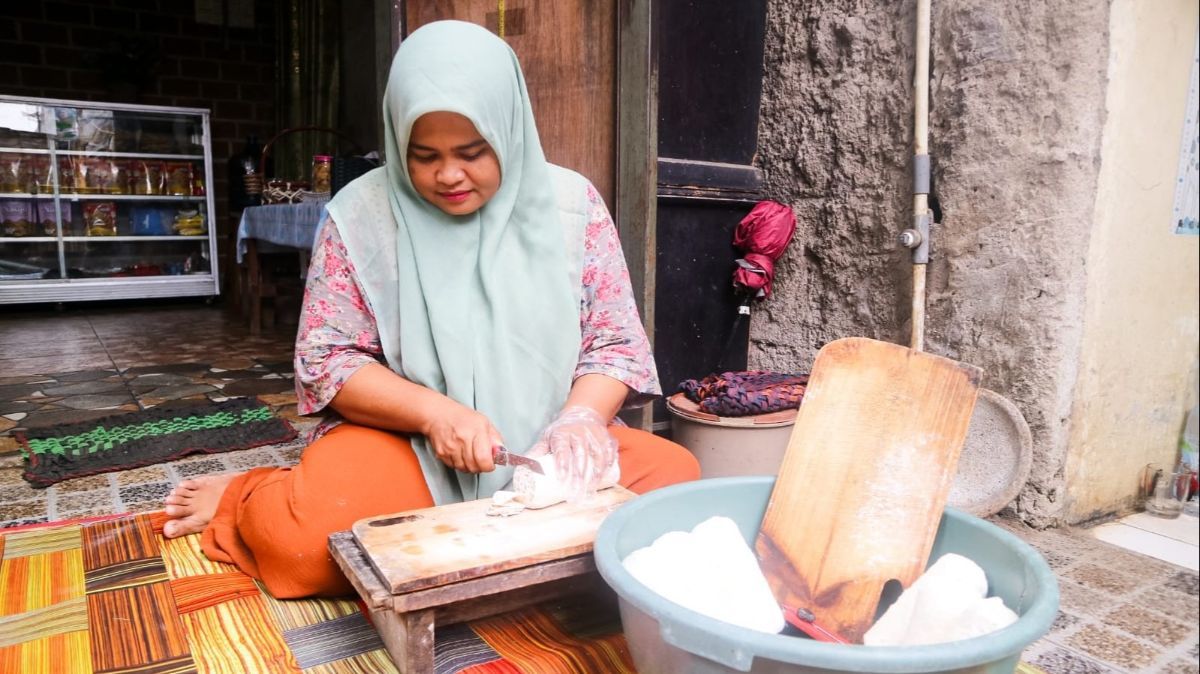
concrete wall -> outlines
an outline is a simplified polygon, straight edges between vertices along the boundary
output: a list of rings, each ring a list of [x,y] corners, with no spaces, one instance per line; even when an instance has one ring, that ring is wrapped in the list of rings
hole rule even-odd
[[[1082,346],[1086,266],[1093,226],[1105,114],[1109,5],[1105,0],[1053,3],[1032,1],[940,0],[934,3],[931,87],[931,149],[934,159],[934,200],[939,210],[928,280],[927,350],[984,367],[985,386],[1013,400],[1029,421],[1036,446],[1033,473],[1015,508],[1034,524],[1051,524],[1063,516],[1071,410]],[[800,222],[797,238],[779,268],[777,292],[752,321],[751,365],[783,369],[807,369],[817,348],[833,338],[857,334],[903,343],[908,342],[910,255],[894,247],[893,238],[910,221],[911,86],[914,3],[874,3],[834,0],[807,3],[772,0],[769,9],[759,157],[769,195],[794,207]]]
[[[1197,284],[1200,268],[1197,237],[1173,235],[1171,217],[1182,127],[1197,24],[1197,4],[1190,0],[1155,1],[1116,0],[1111,5],[1107,106],[1095,220],[1087,262],[1087,289],[1082,349],[1073,402],[1068,461],[1069,521],[1080,521],[1107,514],[1120,507],[1134,505],[1137,474],[1147,462],[1173,463],[1187,410],[1196,403],[1197,344],[1200,339],[1200,291]]]

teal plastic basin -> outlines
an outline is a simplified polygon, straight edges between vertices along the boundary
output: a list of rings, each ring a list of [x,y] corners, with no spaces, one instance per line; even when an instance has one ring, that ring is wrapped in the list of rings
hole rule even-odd
[[[618,595],[623,628],[635,664],[640,674],[751,672],[756,674],[852,672],[997,674],[1014,672],[1022,650],[1047,632],[1056,616],[1059,595],[1057,582],[1045,561],[1035,550],[1011,534],[980,519],[949,508],[945,510],[929,561],[951,551],[965,556],[983,567],[989,582],[989,596],[998,596],[1021,617],[1013,625],[985,636],[943,644],[922,646],[876,647],[822,643],[799,637],[767,634],[724,623],[669,602],[633,578],[621,564],[626,556],[670,531],[687,530],[716,514],[734,519],[747,542],[753,545],[775,480],[770,476],[708,479],[662,488],[629,502],[610,514],[598,531],[593,550],[600,573]]]

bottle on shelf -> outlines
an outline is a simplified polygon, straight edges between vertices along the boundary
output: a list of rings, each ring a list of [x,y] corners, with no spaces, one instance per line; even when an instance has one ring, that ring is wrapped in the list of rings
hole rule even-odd
[[[242,209],[247,207],[261,204],[261,197],[263,176],[259,172],[259,163],[261,156],[262,148],[256,135],[251,134],[247,137],[246,144],[242,151],[230,158],[228,164],[228,177],[231,209]]]

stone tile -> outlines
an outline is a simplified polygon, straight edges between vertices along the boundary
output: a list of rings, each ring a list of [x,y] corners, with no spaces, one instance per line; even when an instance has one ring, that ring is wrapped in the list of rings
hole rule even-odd
[[[1141,579],[1144,584],[1165,580],[1180,570],[1177,566],[1145,555],[1112,546],[1112,548],[1090,556],[1090,562],[1108,569]]]
[[[173,363],[165,361],[161,364],[154,364],[140,365],[127,368],[122,372],[126,377],[151,374],[201,375],[211,367],[207,363],[189,362],[179,362]]]
[[[4,376],[0,376],[0,387],[23,384],[44,380],[46,378],[42,375],[30,374],[32,375]]]
[[[1051,627],[1051,632],[1060,632],[1072,628],[1080,623],[1081,619],[1077,616],[1059,611]]]
[[[1163,672],[1165,674],[1197,674],[1200,670],[1200,666],[1194,661],[1182,660],[1176,660],[1167,665]]]
[[[166,386],[149,391],[144,394],[144,398],[146,400],[162,401],[175,400],[199,394],[204,394],[216,390],[214,387],[208,385],[188,384],[189,385],[171,386]],[[143,398],[140,394],[138,398]]]
[[[60,404],[66,407],[77,410],[91,410],[115,407],[134,402],[133,395],[126,390],[119,394],[115,393],[75,396],[63,399]]]
[[[44,498],[39,500],[6,502],[0,504],[0,521],[6,521],[41,517],[44,518],[47,516],[47,502]]]
[[[1081,565],[1066,572],[1063,576],[1077,581],[1086,586],[1116,595],[1124,595],[1137,588],[1140,584],[1138,578],[1106,569],[1091,563]]]
[[[0,467],[0,486],[25,485],[29,485],[23,478],[23,469],[19,462],[17,465]],[[7,458],[18,458],[16,457],[4,457]]]
[[[0,530],[12,527],[18,527],[48,522],[49,520],[47,515],[40,516],[7,521],[0,521]]]
[[[278,465],[279,460],[270,450],[260,449],[253,449],[234,452],[226,453],[225,459],[226,463],[238,471],[243,471],[258,467]]]
[[[37,429],[92,420],[113,415],[115,411],[111,409],[103,410],[79,410],[74,409],[61,411],[31,413],[24,421],[24,426],[32,431]]]
[[[10,385],[0,386],[0,401],[12,401],[23,400],[35,393],[41,392],[44,388],[44,384],[16,384]]]
[[[267,394],[261,394],[257,397],[264,403],[273,406],[296,405],[297,399],[294,389],[285,393]]]
[[[256,396],[262,394],[281,394],[295,391],[292,381],[280,378],[270,379],[258,379],[245,379],[232,382],[222,389],[223,394],[230,397],[241,396]]]
[[[1134,603],[1146,607],[1182,622],[1193,624],[1200,622],[1200,605],[1194,597],[1183,592],[1164,585],[1150,588],[1136,595],[1133,600]]]
[[[186,478],[209,474],[228,472],[228,468],[220,459],[214,458],[206,458],[202,460],[181,462],[173,464],[176,471],[182,476]]]
[[[239,357],[237,358],[228,358],[214,361],[211,365],[211,369],[217,369],[226,371],[237,370],[247,370],[254,367],[257,363],[253,359],[246,357]]]
[[[16,453],[20,451],[20,446],[16,438],[9,436],[0,436],[0,454]]]
[[[1113,670],[1089,658],[1071,652],[1061,648],[1054,648],[1033,658],[1032,664],[1042,669],[1048,674],[1111,674]]]
[[[304,447],[302,445],[297,447],[290,447],[280,449],[276,452],[285,463],[285,465],[295,465],[299,463]]]
[[[1128,633],[1164,647],[1170,647],[1182,643],[1191,632],[1192,625],[1179,622],[1147,609],[1139,605],[1130,603],[1121,606],[1109,612],[1104,619],[1105,625],[1121,629]]]
[[[177,374],[163,373],[146,373],[128,379],[128,385],[135,390],[145,389],[146,390],[151,390],[162,387],[173,386],[188,385],[194,383],[194,378],[187,376]]]
[[[128,504],[146,501],[160,501],[170,492],[172,485],[166,482],[122,486],[117,490],[122,503],[128,508]]]
[[[121,381],[110,382],[110,381],[99,380],[74,383],[45,388],[42,392],[49,396],[77,396],[90,394],[111,393],[118,391],[124,392],[128,391],[125,383]]]
[[[166,469],[160,465],[156,465],[139,468],[124,470],[114,473],[119,486],[165,481],[169,479]]]
[[[99,474],[67,480],[57,483],[54,487],[59,494],[81,492],[103,488],[108,489],[110,485],[109,475],[105,474]]]
[[[99,369],[97,370],[86,370],[77,372],[63,373],[57,374],[53,377],[60,383],[90,381],[108,378],[117,374],[116,369]]]
[[[69,517],[63,513],[74,513],[82,511],[95,512],[99,514],[112,513],[118,511],[114,496],[107,488],[95,490],[64,494],[58,494],[56,500],[57,514],[59,518]],[[69,515],[77,517],[81,515]]]
[[[157,500],[152,500],[141,502],[125,504],[124,511],[134,513],[153,512],[158,511],[163,509],[164,505],[161,499]]]
[[[43,488],[39,489],[34,487],[22,480],[21,484],[15,484],[0,486],[0,504],[19,501],[47,501],[47,491]]]
[[[1066,640],[1067,645],[1077,649],[1090,656],[1126,669],[1134,670],[1146,667],[1156,659],[1157,651],[1149,646],[1108,628],[1096,625],[1087,625]]]
[[[1166,583],[1167,587],[1181,591],[1195,597],[1200,593],[1200,576],[1196,572],[1186,571],[1179,571]]]
[[[1060,607],[1080,615],[1092,615],[1102,610],[1116,605],[1117,600],[1110,595],[1093,590],[1078,583],[1059,578],[1060,590]]]
[[[200,397],[198,398],[184,398],[176,400],[157,400],[154,404],[155,406],[170,402],[170,408],[184,410],[190,408],[207,405],[209,401],[206,398]],[[151,406],[145,398],[140,401],[149,409]]]
[[[0,370],[16,375],[25,374],[51,374],[57,372],[66,372],[97,368],[112,367],[112,360],[105,355],[82,355],[73,357],[53,356],[46,356],[27,358],[0,359]]]
[[[42,403],[24,402],[18,402],[14,401],[6,402],[0,401],[0,414],[6,414],[36,411],[42,407]]]

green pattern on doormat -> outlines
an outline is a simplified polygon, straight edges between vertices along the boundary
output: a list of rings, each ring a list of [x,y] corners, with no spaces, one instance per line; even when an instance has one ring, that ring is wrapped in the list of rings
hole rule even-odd
[[[139,412],[115,415],[89,421],[14,434],[26,461],[24,478],[35,487],[44,487],[67,479],[149,465],[172,460],[194,453],[216,453],[290,441],[296,437],[296,431],[286,420],[276,417],[268,406],[253,397],[196,405],[166,405]]]

